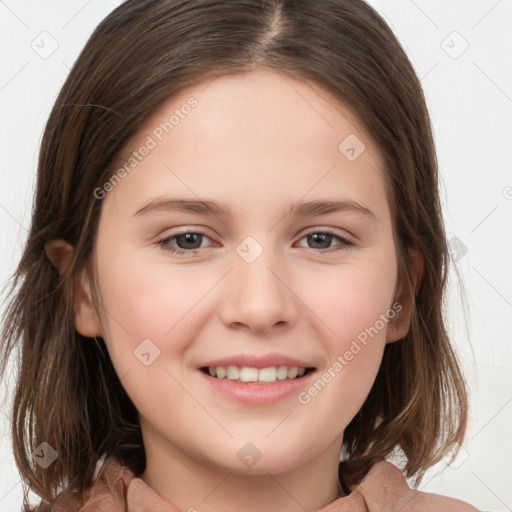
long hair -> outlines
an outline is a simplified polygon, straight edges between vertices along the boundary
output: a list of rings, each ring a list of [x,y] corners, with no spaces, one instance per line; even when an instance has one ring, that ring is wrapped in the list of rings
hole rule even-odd
[[[363,406],[344,431],[343,445],[349,460],[385,458],[399,447],[406,457],[405,474],[418,477],[464,438],[467,419],[466,387],[446,330],[443,309],[448,257],[438,189],[438,168],[430,121],[421,85],[405,52],[383,18],[363,0],[127,0],[103,20],[90,37],[66,79],[47,122],[40,149],[32,223],[19,266],[12,277],[9,306],[6,313],[1,342],[0,376],[4,375],[10,354],[17,348],[16,375],[11,426],[15,461],[25,483],[49,504],[59,492],[87,489],[92,483],[96,462],[102,453],[117,457],[137,475],[143,473],[146,461],[137,411],[118,379],[103,341],[83,337],[74,327],[74,284],[78,271],[85,267],[94,283],[91,259],[102,203],[93,193],[114,174],[116,160],[147,116],[165,100],[200,81],[266,68],[291,77],[317,82],[353,109],[358,119],[375,140],[385,165],[385,179],[398,257],[398,274],[406,303],[413,309],[409,333],[401,340],[386,345],[380,370]],[[46,242],[62,238],[75,248],[67,273],[61,279],[44,252]],[[33,462],[31,452],[45,441],[59,454],[47,469]],[[425,262],[421,287],[414,289],[409,249],[419,250]]]

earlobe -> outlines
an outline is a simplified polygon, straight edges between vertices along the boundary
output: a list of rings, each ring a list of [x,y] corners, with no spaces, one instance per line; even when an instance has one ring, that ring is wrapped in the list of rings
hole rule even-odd
[[[101,336],[101,326],[92,299],[90,282],[84,267],[79,271],[74,284],[74,303],[75,325],[77,331],[84,336],[89,337]],[[68,270],[73,254],[74,248],[67,241],[56,239],[48,242],[45,246],[45,251],[48,258],[57,269],[61,278],[65,275]]]
[[[395,318],[390,321],[387,327],[386,334],[386,343],[391,343],[400,340],[406,336],[409,330],[412,316],[413,305],[404,303],[399,301],[395,301],[401,305],[400,311],[396,314]]]
[[[81,268],[78,273],[77,280],[75,284],[75,325],[78,332],[84,336],[91,337],[102,336],[101,324],[98,317],[93,301],[92,297],[90,281],[85,268]]]
[[[424,273],[424,261],[423,256],[417,249],[411,249],[408,254],[412,263],[411,269],[414,281],[414,288],[409,291],[403,285],[404,281],[402,280],[396,300],[400,304],[401,308],[394,318],[388,324],[386,332],[386,343],[391,343],[399,340],[405,337],[409,330],[411,323],[412,315],[415,308],[415,298],[418,293]]]

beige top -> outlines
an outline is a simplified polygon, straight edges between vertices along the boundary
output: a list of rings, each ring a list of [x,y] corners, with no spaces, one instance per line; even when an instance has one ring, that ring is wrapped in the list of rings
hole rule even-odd
[[[422,492],[410,489],[403,474],[398,467],[387,461],[381,461],[374,464],[360,483],[352,488],[349,495],[338,499],[317,512],[479,512],[476,508],[462,501],[435,494]],[[77,494],[58,501],[54,508],[55,512],[183,512],[159,495],[141,479],[135,476],[129,468],[120,464],[117,459],[111,457],[105,460],[93,485],[85,491],[82,499]]]

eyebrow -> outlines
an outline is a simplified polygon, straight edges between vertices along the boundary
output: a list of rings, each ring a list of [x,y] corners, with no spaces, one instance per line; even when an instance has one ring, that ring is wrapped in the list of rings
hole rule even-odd
[[[155,198],[137,210],[133,216],[143,216],[151,212],[164,211],[180,211],[202,215],[214,216],[227,218],[232,215],[228,205],[210,200],[199,200],[172,198]],[[323,215],[335,212],[354,212],[359,213],[374,219],[376,218],[375,214],[368,208],[356,201],[352,200],[341,200],[337,201],[329,200],[317,200],[308,202],[300,201],[293,203],[289,206],[288,213],[294,216],[314,216]]]

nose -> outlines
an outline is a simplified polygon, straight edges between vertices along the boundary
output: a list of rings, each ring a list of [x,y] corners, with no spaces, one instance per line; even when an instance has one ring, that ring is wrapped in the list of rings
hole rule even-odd
[[[296,320],[298,316],[298,297],[293,291],[290,281],[290,273],[278,258],[271,255],[271,250],[264,250],[256,260],[249,263],[237,254],[234,254],[234,268],[226,277],[226,281],[224,285],[220,315],[223,322],[227,327],[245,330],[260,334],[269,333],[277,329],[281,330],[291,326]]]

